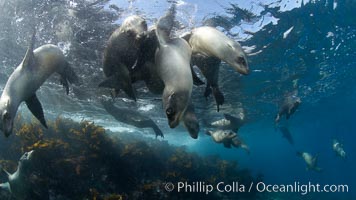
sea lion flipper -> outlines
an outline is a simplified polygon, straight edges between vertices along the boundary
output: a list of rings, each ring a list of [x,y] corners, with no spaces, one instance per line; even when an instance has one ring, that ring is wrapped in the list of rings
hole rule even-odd
[[[69,83],[72,84],[74,83],[75,84],[79,82],[79,79],[77,75],[73,69],[68,62],[65,62],[65,66],[63,66],[62,70],[57,73],[59,73],[61,77],[60,82],[66,89],[66,94],[69,94]]]
[[[176,7],[173,3],[166,15],[160,18],[157,24],[156,32],[157,38],[160,44],[162,45],[166,43],[166,42],[170,40],[170,36],[169,38],[172,29],[174,25],[174,21],[176,13]]]
[[[192,32],[190,31],[188,32],[183,33],[180,37],[187,41],[188,42],[192,34]]]
[[[118,80],[117,76],[113,75],[109,77],[103,81],[98,85],[98,87],[111,88],[116,88],[118,84]]]
[[[123,80],[119,80],[119,78],[117,75],[113,75],[111,76],[99,84],[99,87],[110,88],[114,88],[116,93],[118,91],[121,89],[124,90],[124,91],[128,96],[136,101],[137,100],[135,92],[133,87],[131,83],[131,79],[128,77],[129,80],[127,81]]]
[[[211,86],[208,84],[207,84],[204,92],[204,96],[206,99],[206,101],[211,94],[212,92]]]
[[[219,89],[218,87],[213,87],[212,90],[213,88],[213,93],[217,106],[217,110],[219,113],[219,106],[222,105],[223,105],[225,98],[224,100],[224,96],[223,94]]]
[[[22,69],[25,69],[29,67],[33,66],[33,65],[35,62],[35,57],[33,51],[34,50],[35,38],[36,31],[34,31],[32,37],[31,36],[31,41],[24,58],[22,62]]]
[[[40,122],[45,128],[48,128],[44,115],[42,106],[35,93],[34,95],[25,101],[27,106],[32,113]]]

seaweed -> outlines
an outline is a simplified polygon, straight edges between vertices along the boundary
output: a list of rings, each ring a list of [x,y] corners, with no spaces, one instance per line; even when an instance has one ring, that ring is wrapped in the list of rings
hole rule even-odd
[[[31,175],[31,199],[82,199],[105,200],[146,199],[194,199],[198,198],[211,199],[219,199],[223,196],[230,199],[255,198],[256,192],[243,194],[239,193],[221,193],[213,192],[208,195],[204,193],[179,193],[175,191],[169,192],[165,190],[164,185],[168,182],[177,183],[178,181],[187,182],[203,181],[208,184],[215,184],[220,181],[229,182],[237,181],[242,184],[247,184],[254,180],[248,170],[240,170],[236,162],[221,160],[218,156],[202,157],[188,151],[183,147],[175,147],[170,145],[165,141],[156,140],[126,133],[113,133],[89,121],[76,122],[72,120],[59,117],[53,121],[48,121],[48,129],[44,129],[40,124],[33,120],[29,124],[20,116],[17,120],[15,130],[16,134],[2,145],[0,153],[0,163],[6,170],[13,171],[16,167],[17,160],[24,151],[35,150],[33,167],[34,171]],[[4,198],[6,194],[0,193],[0,198]]]

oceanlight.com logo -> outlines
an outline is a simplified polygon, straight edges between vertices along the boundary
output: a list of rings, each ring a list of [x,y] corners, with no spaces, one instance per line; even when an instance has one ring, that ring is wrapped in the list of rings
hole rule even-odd
[[[238,182],[234,182],[230,183],[220,182],[216,184],[208,184],[204,182],[196,181],[198,182],[179,182],[175,184],[171,182],[167,182],[164,187],[166,191],[170,192],[174,191],[188,193],[203,193],[208,194],[212,192],[227,193],[261,192],[276,193],[282,193],[287,192],[298,193],[302,195],[306,195],[309,193],[323,193],[321,192],[329,193],[348,192],[348,185],[342,185],[328,184],[322,185],[318,184],[313,184],[309,181],[308,184],[302,184],[299,182],[295,182],[292,184],[265,184],[264,182],[260,182],[256,183],[252,182],[248,185],[241,184]]]

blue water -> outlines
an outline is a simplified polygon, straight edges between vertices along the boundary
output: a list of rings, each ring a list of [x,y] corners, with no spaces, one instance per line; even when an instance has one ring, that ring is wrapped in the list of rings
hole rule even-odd
[[[356,110],[356,23],[355,16],[356,4],[355,0],[289,1],[207,1],[194,0],[190,1],[178,1],[178,20],[185,24],[183,32],[193,27],[202,25],[204,19],[221,16],[229,25],[229,29],[220,28],[228,35],[239,41],[248,51],[251,74],[247,76],[240,76],[225,64],[221,67],[220,78],[220,87],[224,92],[226,101],[220,112],[230,112],[241,106],[245,109],[249,122],[238,131],[251,150],[250,156],[240,149],[227,149],[215,143],[204,134],[205,130],[202,123],[199,140],[192,140],[183,128],[173,130],[168,127],[159,102],[151,100],[158,97],[150,94],[143,90],[139,90],[140,98],[136,104],[124,98],[119,99],[120,104],[139,110],[150,116],[166,134],[165,140],[175,145],[186,145],[188,149],[201,155],[218,155],[224,159],[237,161],[240,168],[248,168],[255,175],[262,174],[265,182],[272,184],[291,184],[297,181],[304,183],[309,182],[323,184],[348,184],[349,193],[317,194],[312,199],[356,199],[356,161],[355,153],[356,127],[354,114]],[[116,17],[102,19],[83,15],[77,18],[71,18],[70,13],[62,12],[55,17],[50,8],[51,1],[44,1],[41,8],[50,11],[35,19],[39,21],[38,40],[37,46],[47,43],[59,44],[84,81],[70,96],[64,96],[57,80],[51,79],[38,91],[38,95],[42,98],[46,116],[53,119],[59,115],[79,120],[83,118],[91,120],[111,130],[147,133],[147,130],[138,130],[124,124],[117,125],[116,121],[105,113],[96,97],[107,93],[95,91],[96,82],[103,79],[101,67],[101,52],[112,28],[118,26],[126,16],[133,14],[143,15],[151,25],[166,11],[170,3],[162,1],[149,2],[145,0],[128,1],[120,0],[112,0],[104,5],[103,9],[110,10],[109,4],[114,4],[123,10]],[[2,9],[0,21],[2,26],[7,27],[0,31],[0,91],[2,91],[7,78],[14,68],[19,63],[26,48],[29,27],[28,23],[40,8],[32,13],[20,6],[23,12],[17,12],[16,16],[8,15]],[[278,110],[278,104],[286,92],[298,91],[302,103],[296,113],[288,120],[283,119],[281,124],[286,125],[293,135],[295,144],[291,146],[274,127],[274,117]],[[203,97],[204,87],[194,87],[193,101],[196,105],[198,116],[211,117],[222,116],[215,109],[215,104],[212,97],[207,103]],[[304,161],[296,155],[296,151],[304,151],[319,155],[318,165],[324,170],[320,173],[307,171]],[[54,27],[67,19],[72,26],[73,36],[58,36]],[[335,155],[332,149],[332,142],[335,138],[342,142],[348,158],[343,160]],[[63,1],[64,9],[76,9],[76,1]],[[106,23],[113,26],[104,31],[101,26]],[[28,113],[25,107],[20,112]]]

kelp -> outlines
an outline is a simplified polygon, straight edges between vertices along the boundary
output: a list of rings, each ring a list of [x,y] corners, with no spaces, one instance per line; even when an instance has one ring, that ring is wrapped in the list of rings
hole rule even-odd
[[[19,116],[15,124],[20,124],[15,127],[15,134],[8,138],[0,148],[0,164],[6,169],[12,172],[16,167],[18,158],[26,151],[35,150],[33,161],[33,172],[31,176],[32,199],[83,199],[106,200],[143,199],[194,199],[198,198],[211,199],[219,199],[223,196],[229,199],[255,198],[256,193],[221,193],[213,192],[208,195],[204,193],[187,193],[169,192],[164,189],[165,182],[176,183],[180,181],[194,182],[201,181],[207,184],[215,184],[221,181],[229,183],[237,181],[242,184],[248,184],[254,180],[249,171],[245,170],[239,170],[236,162],[221,160],[218,156],[202,157],[188,151],[183,147],[175,147],[170,145],[165,141],[142,137],[138,134],[128,133],[114,133],[106,130],[102,127],[85,120],[78,122],[60,117],[53,121],[48,121],[48,129],[44,129],[40,124],[34,121],[28,123]]]

